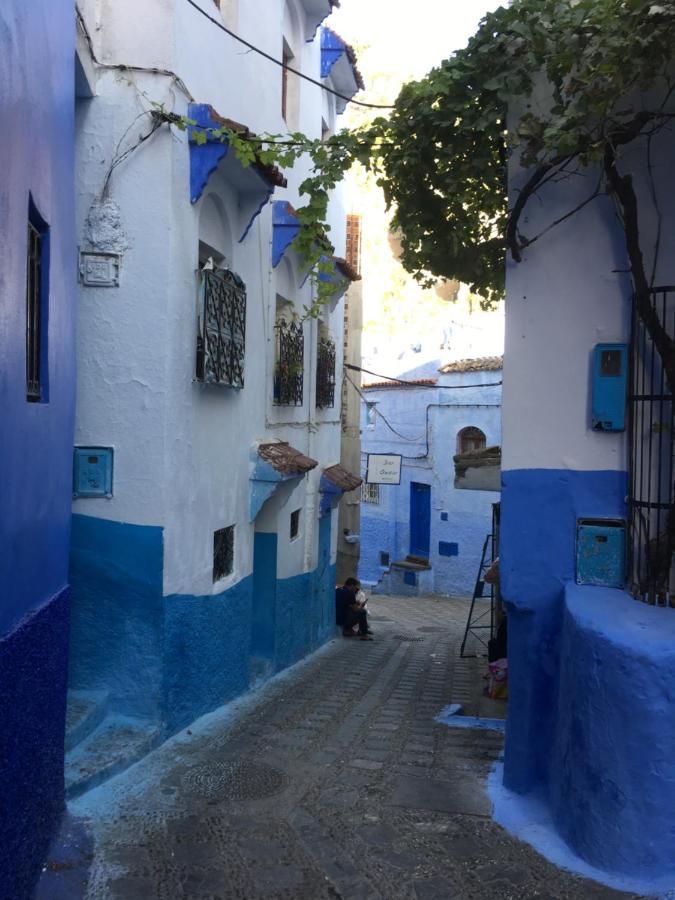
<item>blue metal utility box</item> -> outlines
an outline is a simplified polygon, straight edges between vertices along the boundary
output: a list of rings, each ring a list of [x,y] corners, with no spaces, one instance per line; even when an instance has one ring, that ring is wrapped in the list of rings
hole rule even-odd
[[[625,580],[626,528],[624,520],[608,519],[579,519],[577,525],[577,568],[576,583],[623,588]]]
[[[612,343],[605,343],[595,345],[593,363],[592,403],[592,429],[598,431],[616,432],[625,430],[625,419],[628,370],[628,350],[626,344]]]
[[[74,451],[73,468],[73,497],[112,497],[113,464],[113,449],[108,447],[75,447]]]

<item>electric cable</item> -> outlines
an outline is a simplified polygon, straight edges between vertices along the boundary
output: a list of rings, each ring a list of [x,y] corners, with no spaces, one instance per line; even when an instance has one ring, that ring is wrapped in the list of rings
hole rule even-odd
[[[439,389],[448,389],[453,390],[491,386],[498,386],[502,385],[503,381],[473,384],[457,385],[421,384],[415,381],[407,380],[392,376],[388,376],[373,372],[364,368],[350,364],[345,363],[344,367],[354,371],[364,372],[375,377],[381,378],[401,384],[417,388],[438,390]]]
[[[193,0],[187,0],[187,3],[193,7],[214,25],[243,45],[284,69],[311,83],[325,91],[341,99],[359,106],[375,109],[395,109],[394,105],[376,104],[355,100],[325,85],[321,82],[295,69],[244,39],[206,12]]]
[[[419,443],[425,438],[425,434],[420,435],[418,438],[411,438],[401,434],[392,426],[382,412],[377,409],[377,407],[373,407],[373,411],[382,419],[386,426],[391,431],[404,441],[412,443]],[[361,390],[352,380],[346,372],[343,372],[344,376],[361,397],[366,404],[369,404],[367,399]],[[348,366],[349,368],[353,368],[352,366]]]

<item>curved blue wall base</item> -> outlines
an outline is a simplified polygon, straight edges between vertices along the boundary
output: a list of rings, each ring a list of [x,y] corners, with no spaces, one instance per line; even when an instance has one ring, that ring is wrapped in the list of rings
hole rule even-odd
[[[564,586],[575,578],[576,521],[582,517],[625,518],[626,473],[619,471],[536,470],[507,470],[502,473],[500,571],[502,595],[508,612],[509,704],[505,758],[505,782],[509,788],[521,793],[548,787],[552,769],[552,750],[557,710]]]
[[[30,896],[64,807],[64,733],[68,648],[68,609],[69,593],[67,588],[21,621],[17,628],[0,641],[0,873],[0,896],[13,900]]]
[[[616,589],[571,584],[566,587],[561,650],[559,702],[550,791],[553,817],[563,837],[583,859],[598,867],[637,876],[657,877],[675,871],[675,718],[672,711],[675,692],[675,611],[647,606]]]

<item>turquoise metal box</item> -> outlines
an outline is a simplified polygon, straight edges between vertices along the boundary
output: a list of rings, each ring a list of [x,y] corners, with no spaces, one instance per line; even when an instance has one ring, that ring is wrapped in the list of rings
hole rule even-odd
[[[594,347],[592,390],[592,429],[598,431],[613,432],[625,430],[627,381],[628,375],[628,358],[627,345],[616,343],[602,343]]]
[[[103,497],[110,498],[112,494],[113,470],[113,449],[109,447],[75,447],[73,462],[73,498],[92,497]]]
[[[576,583],[583,584],[622,588],[625,582],[626,528],[624,520],[606,519],[579,519],[577,525]]]

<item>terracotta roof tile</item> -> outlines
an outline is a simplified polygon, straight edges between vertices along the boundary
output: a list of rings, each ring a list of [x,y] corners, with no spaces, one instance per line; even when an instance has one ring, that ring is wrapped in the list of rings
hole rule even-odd
[[[435,378],[424,378],[422,379],[405,379],[405,384],[400,381],[383,381],[370,383],[363,385],[363,389],[399,388],[403,388],[419,386],[431,386],[436,385],[438,380]]]
[[[503,356],[492,356],[472,359],[464,359],[449,363],[441,367],[438,371],[443,374],[467,372],[472,371],[500,371],[503,367]]]
[[[343,258],[338,257],[334,257],[334,262],[337,270],[352,282],[360,280],[362,276],[353,267],[348,261]]]
[[[318,461],[306,456],[286,442],[263,443],[258,446],[258,455],[272,466],[279,473],[284,475],[303,474],[318,466]]]
[[[323,475],[332,483],[346,492],[354,490],[362,484],[363,479],[355,474],[351,473],[339,464],[324,469]]]

